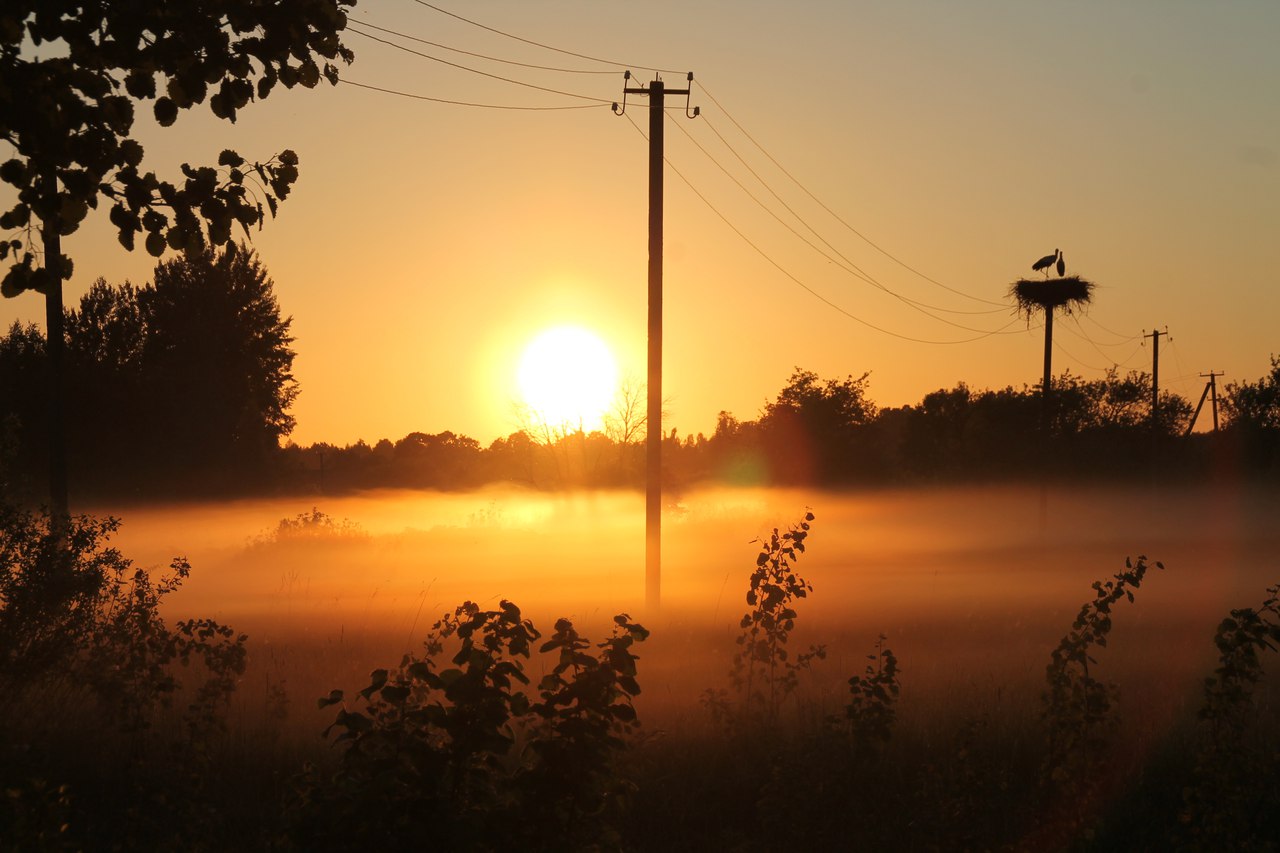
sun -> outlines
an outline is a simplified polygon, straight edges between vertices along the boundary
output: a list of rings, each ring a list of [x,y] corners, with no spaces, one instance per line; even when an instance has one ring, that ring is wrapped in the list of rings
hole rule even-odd
[[[520,359],[517,376],[518,387],[524,402],[539,423],[555,428],[565,427],[589,431],[602,429],[604,415],[614,400],[618,387],[618,369],[613,354],[601,338],[589,330],[575,326],[560,326],[543,331],[526,346]]]

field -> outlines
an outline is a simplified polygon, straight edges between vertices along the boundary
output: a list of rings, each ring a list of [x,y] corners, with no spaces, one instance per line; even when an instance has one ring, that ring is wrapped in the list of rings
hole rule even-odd
[[[840,849],[856,840],[868,849],[1127,848],[1170,842],[1184,820],[1205,679],[1217,665],[1214,630],[1232,608],[1258,607],[1280,577],[1280,494],[1204,489],[1050,490],[995,488],[842,493],[724,490],[683,494],[664,515],[663,605],[647,611],[643,599],[643,506],[640,494],[382,493],[352,497],[126,509],[114,544],[143,567],[164,567],[175,554],[191,560],[192,576],[164,606],[166,619],[210,616],[248,634],[249,662],[232,700],[219,766],[251,778],[216,808],[270,826],[304,760],[332,769],[339,755],[319,735],[336,713],[314,701],[340,687],[350,700],[376,667],[394,667],[444,613],[467,599],[488,610],[509,598],[548,636],[557,617],[569,617],[586,638],[604,639],[617,613],[628,613],[652,633],[638,646],[638,726],[609,770],[635,782],[608,836],[626,849]],[[1046,664],[1098,581],[1109,579],[1143,554],[1152,566],[1131,604],[1117,604],[1106,648],[1094,647],[1092,677],[1120,688],[1106,720],[1106,742],[1065,812],[1043,791]],[[796,688],[770,719],[714,719],[704,699],[710,687],[735,695],[729,677],[760,539],[801,520],[807,509],[817,516],[795,567],[814,590],[798,602],[791,652],[824,643],[826,657],[799,671]],[[850,751],[846,709],[850,677],[863,671],[881,633],[900,667],[892,740],[871,752]],[[1249,704],[1249,754],[1275,763],[1277,686],[1275,658],[1263,658],[1268,675]],[[260,829],[236,843],[280,844],[280,829]],[[555,662],[535,654],[527,666],[535,686]],[[1144,820],[1120,820],[1118,810],[1134,810]],[[1261,786],[1263,799],[1276,799],[1273,782]]]

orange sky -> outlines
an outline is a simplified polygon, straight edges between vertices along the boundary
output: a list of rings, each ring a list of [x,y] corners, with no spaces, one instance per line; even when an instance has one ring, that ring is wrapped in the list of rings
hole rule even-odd
[[[1033,384],[1040,378],[1042,337],[1021,322],[972,343],[920,344],[877,331],[849,316],[908,338],[951,342],[978,336],[912,309],[897,296],[962,313],[929,312],[978,331],[1006,327],[1005,290],[1037,257],[1062,247],[1069,270],[1099,284],[1089,317],[1058,323],[1055,367],[1095,378],[1110,363],[1150,370],[1150,347],[1138,348],[1142,332],[1168,325],[1172,342],[1161,341],[1161,383],[1195,400],[1211,367],[1232,380],[1257,380],[1279,348],[1280,294],[1273,258],[1280,228],[1279,6],[1271,2],[971,3],[726,2],[621,4],[569,0],[538,4],[504,1],[441,6],[507,33],[606,60],[694,70],[697,121],[673,111],[666,127],[668,157],[719,214],[668,169],[666,217],[666,427],[709,432],[721,408],[751,419],[798,365],[830,378],[871,371],[871,395],[882,406],[908,403],[962,380],[976,387]],[[647,145],[630,122],[607,108],[533,112],[442,105],[345,86],[276,93],[229,125],[200,110],[164,132],[140,121],[148,168],[174,175],[180,162],[211,163],[225,146],[262,159],[288,146],[300,153],[301,178],[294,193],[255,240],[297,339],[297,441],[344,443],[449,429],[487,442],[514,430],[515,364],[521,348],[545,327],[572,323],[594,329],[612,345],[623,373],[644,372],[647,192]],[[415,49],[512,79],[607,100],[621,97],[622,68],[549,52],[464,23],[411,0],[362,2],[352,19],[465,50],[522,62],[615,73],[568,74],[497,64],[390,37]],[[357,58],[346,79],[436,98],[525,106],[591,103],[484,78],[350,34]],[[69,303],[95,279],[148,281],[154,261],[119,249],[103,209],[64,245],[77,263]],[[734,119],[822,203],[897,259],[970,299],[915,275],[834,220],[735,127]],[[41,319],[40,297],[0,301],[0,324]],[[841,264],[852,263],[892,294],[858,279],[802,242],[779,218]],[[646,126],[645,104],[632,98],[626,113]],[[765,204],[752,202],[721,167]]]

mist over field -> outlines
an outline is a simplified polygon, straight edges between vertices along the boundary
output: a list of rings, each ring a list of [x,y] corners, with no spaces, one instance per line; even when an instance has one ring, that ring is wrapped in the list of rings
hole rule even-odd
[[[1169,714],[1195,701],[1214,660],[1213,629],[1230,608],[1252,605],[1280,576],[1280,495],[1272,491],[1157,488],[1048,490],[994,487],[833,493],[808,490],[704,490],[683,495],[664,512],[662,608],[646,613],[643,600],[643,495],[627,492],[538,493],[507,490],[449,493],[387,491],[337,498],[264,500],[128,509],[114,543],[141,566],[163,566],[176,554],[192,561],[192,577],[167,606],[174,617],[199,614],[217,618],[250,635],[251,665],[244,701],[253,702],[255,677],[286,681],[301,707],[345,678],[350,684],[419,645],[435,619],[466,599],[488,606],[514,600],[545,633],[558,616],[571,617],[589,637],[603,636],[614,613],[627,612],[654,631],[641,652],[642,710],[659,713],[691,711],[703,689],[724,684],[759,538],[799,520],[808,507],[817,517],[797,569],[815,589],[800,605],[794,647],[826,642],[830,653],[801,686],[818,703],[843,701],[844,683],[883,631],[902,662],[904,693],[955,702],[970,694],[1023,694],[1019,702],[1036,699],[1049,651],[1091,594],[1090,584],[1124,569],[1126,556],[1161,561],[1130,609],[1119,615],[1104,667],[1139,690],[1156,691]],[[935,712],[936,702],[908,702],[903,711]],[[280,521],[301,516],[304,522],[281,532]]]

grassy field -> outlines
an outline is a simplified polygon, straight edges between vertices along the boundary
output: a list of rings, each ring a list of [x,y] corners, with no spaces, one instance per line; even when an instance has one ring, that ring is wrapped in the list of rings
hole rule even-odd
[[[611,759],[611,772],[635,786],[609,800],[609,845],[638,850],[904,849],[1211,849],[1231,834],[1274,847],[1280,689],[1274,657],[1248,705],[1238,753],[1205,759],[1204,680],[1219,663],[1213,631],[1232,608],[1258,607],[1280,577],[1280,497],[1274,492],[992,489],[842,493],[711,491],[683,495],[665,517],[663,603],[657,611],[643,606],[642,498],[628,493],[558,496],[497,492],[450,495],[391,493],[312,502],[265,502],[128,510],[115,544],[142,566],[163,565],[177,553],[192,560],[192,578],[166,604],[165,617],[212,616],[248,634],[249,660],[228,710],[226,730],[203,744],[201,780],[155,754],[138,761],[138,740],[106,734],[77,703],[30,691],[7,714],[10,748],[46,751],[31,768],[60,768],[69,803],[26,789],[12,811],[35,825],[67,813],[68,839],[96,849],[111,849],[91,828],[134,826],[109,790],[167,790],[160,801],[191,807],[200,847],[219,849],[296,847],[298,775],[306,763],[333,771],[343,755],[319,735],[336,713],[315,703],[336,687],[353,697],[375,667],[393,667],[447,610],[469,598],[487,609],[514,600],[546,635],[562,615],[597,642],[606,636],[614,614],[627,612],[652,632],[638,647],[639,725]],[[826,645],[776,715],[714,719],[703,699],[715,687],[745,708],[729,679],[759,538],[800,519],[808,507],[817,515],[797,568],[814,589],[797,607],[789,650]],[[1090,679],[1119,687],[1101,725],[1106,740],[1059,780],[1046,767],[1048,731],[1065,723],[1045,713],[1046,665],[1098,580],[1109,579],[1141,554],[1166,566],[1147,575],[1133,602],[1116,604],[1105,648],[1094,646]],[[891,739],[872,750],[857,747],[846,716],[850,677],[863,671],[881,633],[900,666]],[[1212,806],[1230,826],[1209,822],[1193,790],[1205,781],[1253,790],[1253,799]],[[176,720],[160,719],[145,741],[151,751],[180,738]],[[535,654],[525,666],[535,686],[556,661]],[[416,847],[383,825],[385,847]],[[114,767],[139,775],[135,789],[113,780]],[[575,846],[551,833],[533,846]]]

